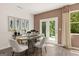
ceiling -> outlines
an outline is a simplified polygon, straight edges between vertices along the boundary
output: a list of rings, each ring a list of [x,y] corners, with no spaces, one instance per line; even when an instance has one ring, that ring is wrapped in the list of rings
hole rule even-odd
[[[11,4],[20,10],[26,11],[31,14],[37,14],[48,11],[52,10],[63,7],[63,6],[72,4],[74,3],[14,3],[16,4]]]

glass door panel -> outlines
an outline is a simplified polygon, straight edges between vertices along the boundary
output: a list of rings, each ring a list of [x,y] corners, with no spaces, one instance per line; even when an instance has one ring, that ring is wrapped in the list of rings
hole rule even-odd
[[[55,21],[54,20],[49,22],[50,24],[49,28],[50,30],[50,37],[55,37]]]
[[[42,32],[46,37],[46,22],[42,22]]]

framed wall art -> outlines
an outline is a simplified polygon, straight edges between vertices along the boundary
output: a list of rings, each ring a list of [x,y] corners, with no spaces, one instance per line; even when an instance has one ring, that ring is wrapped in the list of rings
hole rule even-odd
[[[25,31],[29,30],[29,20],[24,19],[15,17],[9,16],[8,17],[8,25],[9,31],[22,31],[27,30]]]

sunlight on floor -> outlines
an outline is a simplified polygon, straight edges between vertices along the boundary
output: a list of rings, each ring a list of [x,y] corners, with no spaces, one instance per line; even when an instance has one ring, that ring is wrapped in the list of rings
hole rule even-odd
[[[57,40],[56,42],[55,37],[51,38],[50,36],[47,40],[47,42],[53,44],[57,44]]]
[[[79,56],[79,51],[75,50],[71,50],[70,52],[76,54],[78,54]]]

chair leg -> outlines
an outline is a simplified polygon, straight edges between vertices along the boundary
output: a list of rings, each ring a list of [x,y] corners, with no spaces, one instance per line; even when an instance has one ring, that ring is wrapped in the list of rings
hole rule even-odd
[[[41,49],[41,57],[42,55],[42,47]]]
[[[47,54],[47,50],[45,46],[45,51]]]
[[[35,46],[34,48],[34,55],[35,55],[37,51],[36,50]]]
[[[36,49],[35,52],[36,50],[35,55],[38,56],[39,54],[39,49],[37,47]]]
[[[36,53],[38,57],[39,54],[39,49],[37,47],[37,52]]]
[[[12,56],[14,56],[14,52],[12,52]]]

